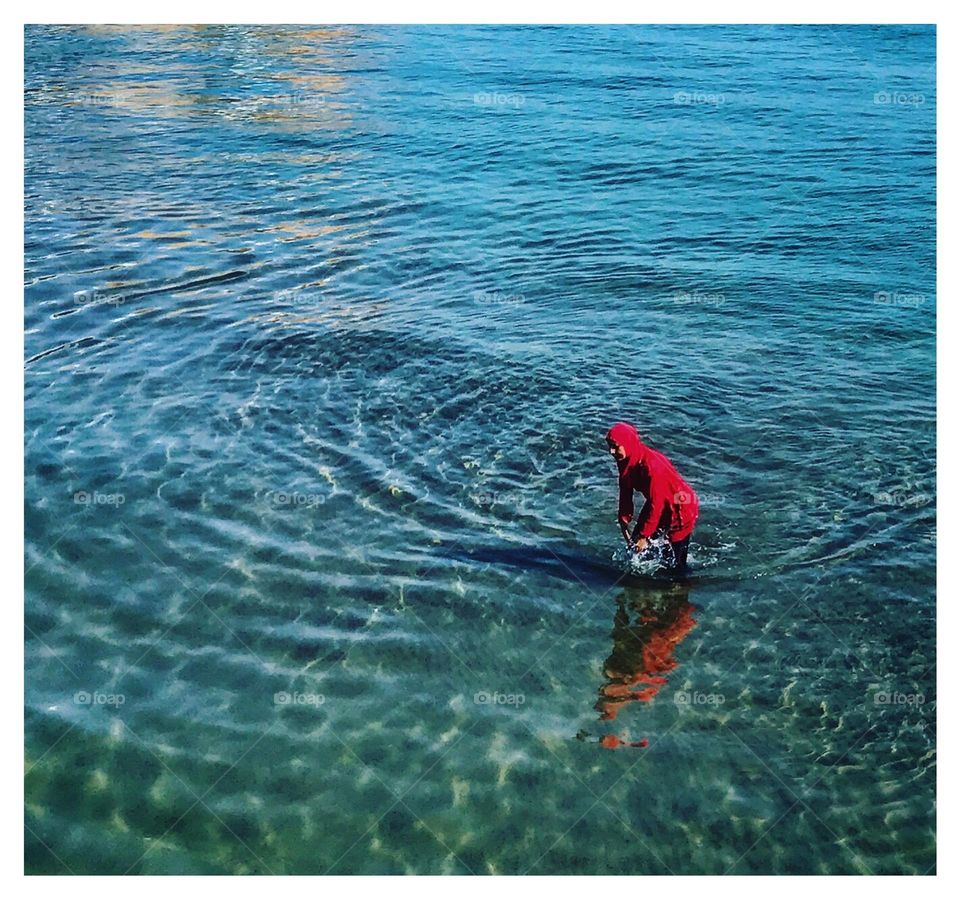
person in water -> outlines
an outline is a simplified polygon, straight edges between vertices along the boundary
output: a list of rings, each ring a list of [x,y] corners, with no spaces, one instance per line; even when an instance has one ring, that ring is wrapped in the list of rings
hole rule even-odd
[[[673,557],[663,561],[675,574],[686,571],[689,540],[699,513],[698,499],[694,491],[683,479],[672,464],[663,454],[643,444],[635,428],[625,422],[618,422],[608,431],[606,439],[609,451],[616,461],[619,474],[619,497],[618,522],[628,546],[639,552],[644,551],[654,534],[663,533],[668,537]],[[638,491],[646,498],[632,535],[628,529],[634,513],[633,490]]]

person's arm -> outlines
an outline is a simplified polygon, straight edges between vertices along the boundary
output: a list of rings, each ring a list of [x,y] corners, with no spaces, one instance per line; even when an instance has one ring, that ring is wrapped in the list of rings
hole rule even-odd
[[[642,508],[632,535],[631,537],[627,532],[627,544],[640,553],[646,548],[649,535],[642,535],[643,525],[648,519],[652,517],[650,500],[648,499]]]
[[[621,479],[619,486],[619,497],[618,520],[623,536],[629,546],[631,542],[629,531],[629,525],[632,518],[634,509],[632,496],[633,492],[632,486],[628,480]]]
[[[649,496],[638,517],[631,541],[638,551],[644,550],[649,539],[655,531],[663,510],[669,505],[669,492],[664,479],[657,477],[655,473],[651,472]]]

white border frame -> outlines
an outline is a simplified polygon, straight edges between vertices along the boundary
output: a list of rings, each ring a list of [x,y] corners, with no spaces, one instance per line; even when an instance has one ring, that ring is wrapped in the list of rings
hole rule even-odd
[[[949,560],[957,544],[958,471],[949,463],[960,457],[955,405],[960,392],[957,311],[955,307],[957,230],[956,117],[951,88],[956,88],[958,47],[952,12],[945,3],[863,3],[811,2],[789,6],[755,2],[713,3],[701,2],[654,6],[595,0],[588,4],[494,0],[470,6],[413,0],[400,4],[362,0],[334,0],[318,4],[275,2],[265,7],[222,2],[176,2],[164,3],[35,3],[3,29],[4,107],[12,133],[4,143],[4,255],[9,289],[3,307],[3,418],[2,465],[8,502],[3,503],[2,571],[16,572],[12,598],[5,601],[4,683],[8,684],[16,735],[4,741],[2,751],[7,795],[12,795],[3,822],[2,856],[4,880],[25,879],[23,873],[23,516],[23,27],[24,23],[157,23],[236,22],[342,24],[369,23],[831,23],[937,23],[937,70],[938,130],[938,212],[938,245],[951,249],[937,261],[938,331],[937,350],[938,458],[947,461],[938,480],[938,542]],[[951,852],[937,858],[939,875],[902,882],[899,878],[872,878],[867,885],[837,877],[746,877],[724,878],[672,877],[668,885],[637,882],[637,878],[540,877],[537,886],[570,898],[584,890],[666,889],[672,891],[719,890],[722,896],[762,895],[774,889],[789,899],[812,890],[836,895],[854,888],[889,897],[906,889],[923,894],[939,892],[956,877],[957,867]],[[938,844],[956,846],[957,724],[951,687],[956,683],[956,658],[940,646],[939,634],[957,634],[958,573],[938,552],[938,666],[938,751],[949,763],[938,778]],[[494,885],[482,877],[449,881],[431,876],[407,879],[329,876],[324,878],[285,878],[268,886],[298,896],[382,888],[407,896],[455,891],[473,895],[490,888],[515,896],[531,888],[511,877]],[[151,896],[174,889],[192,892],[207,888],[202,878],[138,878],[87,877],[70,879],[67,889],[115,894],[133,889]],[[255,878],[233,877],[225,887],[247,896],[264,888]],[[30,876],[28,889],[47,896],[61,888],[54,878]]]

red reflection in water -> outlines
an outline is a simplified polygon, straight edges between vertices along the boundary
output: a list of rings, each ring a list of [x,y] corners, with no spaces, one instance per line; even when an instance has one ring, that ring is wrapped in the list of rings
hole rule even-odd
[[[614,721],[626,705],[633,702],[650,703],[668,681],[666,676],[676,668],[678,663],[673,654],[677,647],[696,625],[693,615],[695,608],[688,600],[689,586],[678,584],[668,591],[632,596],[629,610],[625,595],[619,599],[612,632],[613,649],[604,666],[607,681],[599,690],[600,696],[595,706],[602,721]],[[606,734],[599,741],[602,748],[613,749],[630,746],[644,748],[650,744],[647,738],[632,742],[623,735]],[[630,611],[636,612],[632,623]]]
[[[646,748],[649,744],[649,740],[646,738],[633,742],[627,742],[612,734],[606,734],[599,742],[604,748],[613,749],[625,746]]]

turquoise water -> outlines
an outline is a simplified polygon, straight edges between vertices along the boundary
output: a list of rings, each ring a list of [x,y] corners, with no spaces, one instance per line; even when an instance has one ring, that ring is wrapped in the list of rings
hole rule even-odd
[[[148,29],[40,26],[25,30],[26,871],[38,873],[930,873],[935,870],[935,31],[924,27],[289,28],[232,26]],[[621,417],[670,457],[702,497],[689,581],[675,584],[629,569],[618,548],[615,471],[602,436]]]

